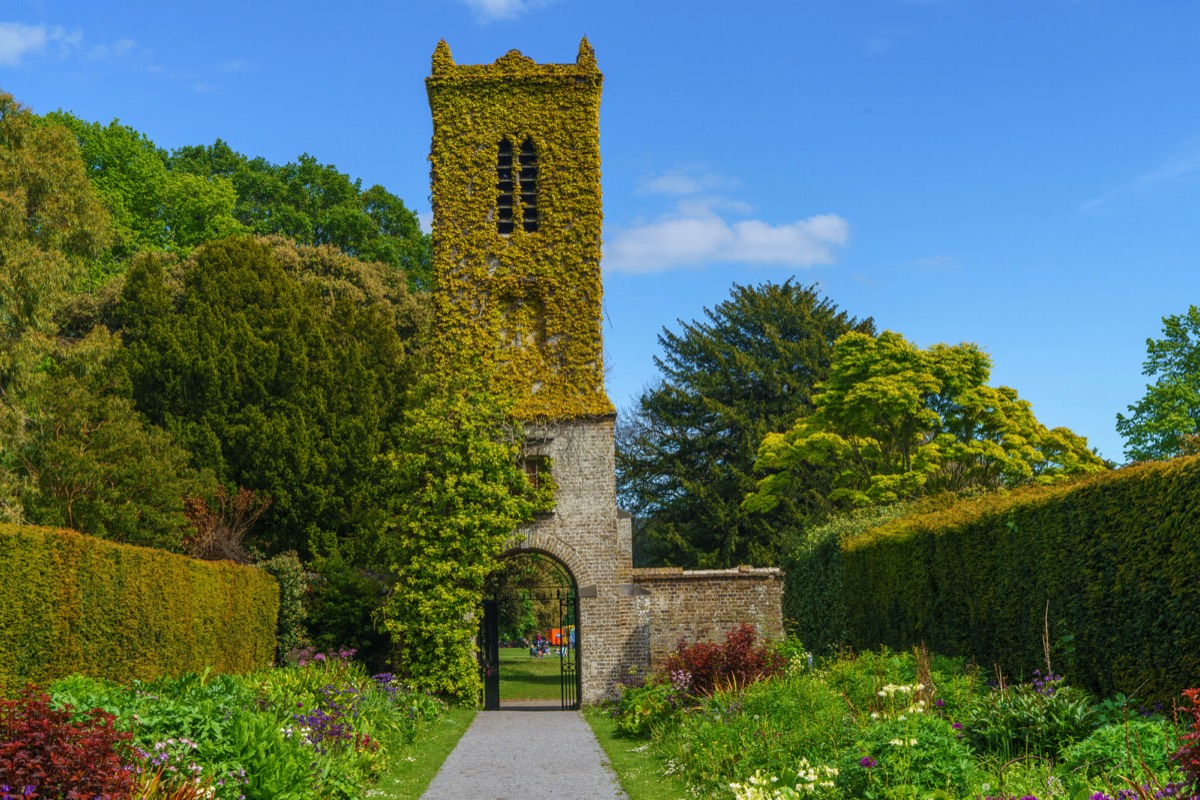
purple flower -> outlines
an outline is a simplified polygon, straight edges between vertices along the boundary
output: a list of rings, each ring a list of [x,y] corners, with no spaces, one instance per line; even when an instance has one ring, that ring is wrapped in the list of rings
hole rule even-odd
[[[869,769],[873,768],[877,766],[877,761],[868,755],[863,757],[860,761],[860,765],[864,768]]]
[[[953,724],[952,722],[952,728],[956,730],[961,731],[963,730],[963,726],[962,724],[958,722],[954,722]]]
[[[313,657],[313,660],[319,662],[325,660],[325,654],[317,652]]]
[[[934,700],[934,705],[939,708],[943,708],[945,704],[943,699],[939,698]]]

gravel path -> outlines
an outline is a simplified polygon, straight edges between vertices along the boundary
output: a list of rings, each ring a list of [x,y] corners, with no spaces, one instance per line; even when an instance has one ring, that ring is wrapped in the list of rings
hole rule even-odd
[[[536,797],[551,797],[557,800],[628,800],[587,722],[578,711],[548,710],[544,704],[505,704],[502,710],[479,712],[423,796],[423,800],[525,800]]]

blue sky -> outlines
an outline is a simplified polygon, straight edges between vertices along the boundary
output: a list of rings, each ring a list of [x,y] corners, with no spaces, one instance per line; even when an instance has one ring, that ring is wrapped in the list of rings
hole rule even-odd
[[[0,9],[0,86],[40,113],[62,108],[94,121],[120,119],[167,149],[224,139],[240,152],[283,164],[306,152],[369,184],[380,183],[427,217],[430,120],[424,85],[434,47],[444,37],[458,63],[487,63],[515,47],[540,62],[573,62],[581,35],[593,42],[605,81],[601,123],[605,202],[605,332],[612,400],[623,408],[655,377],[656,334],[725,300],[733,282],[814,281],[838,306],[920,343],[975,341],[994,358],[993,383],[1015,387],[1045,424],[1070,426],[1108,458],[1123,460],[1114,416],[1143,395],[1145,339],[1159,334],[1162,318],[1200,302],[1200,3],[1068,0],[781,0],[671,3],[642,0],[410,0],[404,3],[226,2],[7,0]]]

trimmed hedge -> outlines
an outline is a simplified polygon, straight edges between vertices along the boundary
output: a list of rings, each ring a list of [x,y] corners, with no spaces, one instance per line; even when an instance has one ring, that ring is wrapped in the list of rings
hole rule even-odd
[[[1042,638],[1047,605],[1055,671],[1105,697],[1117,691],[1158,699],[1177,697],[1180,689],[1200,683],[1200,457],[1130,467],[1066,486],[1041,487],[977,497],[942,509],[884,522],[842,542],[841,558],[848,644],[857,647],[907,647],[923,640],[934,652],[974,657],[985,668],[1000,664],[1007,674],[1027,676],[1044,663]]]
[[[244,672],[273,663],[279,598],[278,583],[264,571],[227,562],[205,562],[160,550],[113,543],[74,532],[0,523],[0,682],[0,696],[28,682],[45,683],[74,672],[123,682],[191,671]]]

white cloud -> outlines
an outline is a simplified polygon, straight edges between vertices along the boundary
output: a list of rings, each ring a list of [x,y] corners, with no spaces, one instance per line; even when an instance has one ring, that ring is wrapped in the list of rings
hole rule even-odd
[[[844,245],[849,239],[849,224],[840,216],[833,214],[819,215],[776,226],[760,220],[729,221],[714,213],[703,214],[670,216],[649,223],[618,231],[605,248],[603,265],[610,271],[632,273],[653,273],[684,267],[696,267],[712,263],[731,263],[807,267],[835,262],[834,248]]]
[[[26,55],[45,53],[49,46],[54,45],[64,54],[79,44],[83,36],[78,32],[68,32],[59,26],[32,25],[16,22],[0,22],[0,64],[8,66],[18,66]]]
[[[1079,208],[1083,213],[1093,211],[1129,193],[1148,191],[1165,184],[1181,181],[1200,174],[1200,146],[1193,142],[1188,152],[1171,158],[1159,166],[1136,177],[1119,188],[1110,189],[1099,195],[1082,202]]]
[[[554,0],[459,0],[473,10],[481,21],[488,21],[508,19],[514,19],[533,9],[548,5]]]
[[[706,167],[693,165],[680,167],[650,176],[641,182],[639,189],[642,193],[675,196],[692,195],[705,192],[736,187],[737,182],[729,178],[710,171]]]

